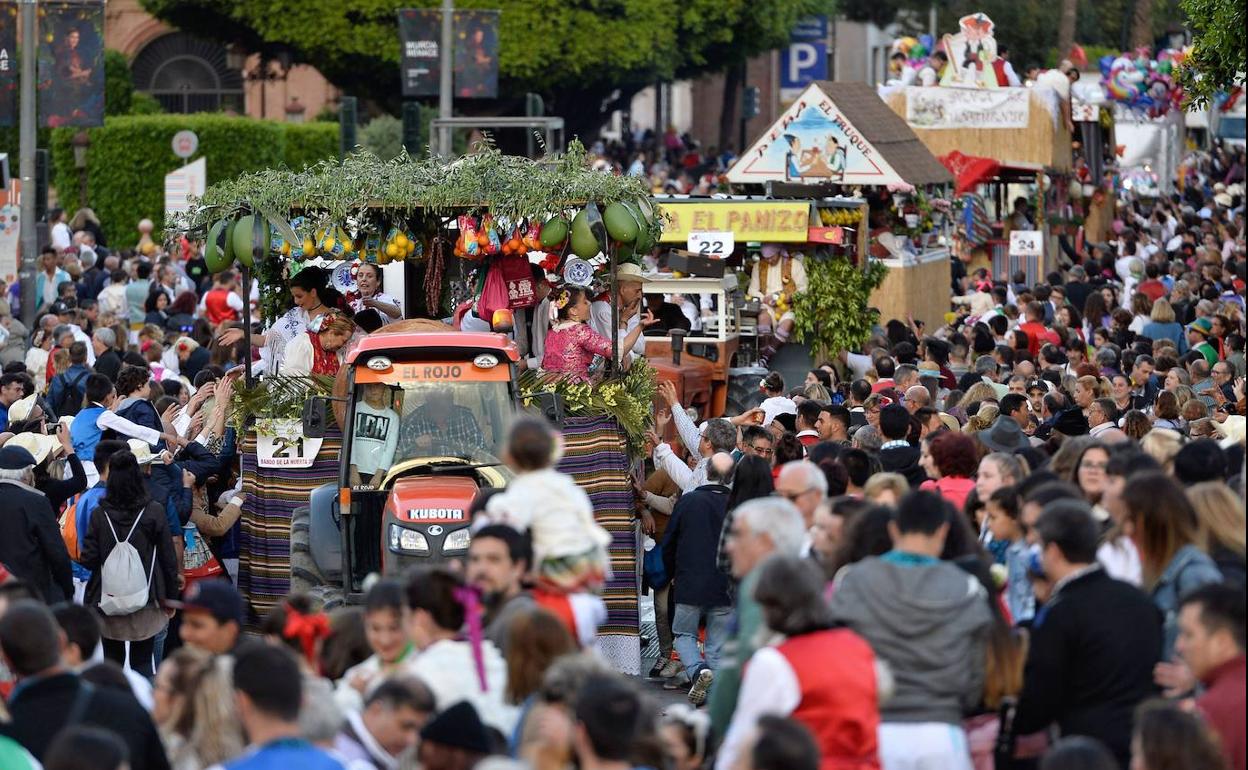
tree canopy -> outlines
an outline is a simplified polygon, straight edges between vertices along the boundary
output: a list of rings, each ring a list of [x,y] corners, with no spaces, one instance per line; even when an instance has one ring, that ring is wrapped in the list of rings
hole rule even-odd
[[[571,2],[549,0],[461,0],[456,7],[500,9],[500,93],[519,98],[528,90],[544,95],[549,110],[569,119],[569,128],[596,129],[606,107],[656,81],[720,70],[748,56],[784,45],[795,22],[803,16],[830,11],[835,0],[583,0]],[[372,100],[394,112],[399,98],[399,43],[396,12],[401,7],[437,7],[433,0],[408,2],[385,0],[143,0],[143,7],[166,23],[226,42],[238,42],[253,52],[277,45],[288,47],[296,61],[313,65],[343,91]]]
[[[1182,7],[1188,18],[1194,39],[1193,48],[1181,75],[1186,91],[1193,103],[1202,106],[1212,101],[1219,92],[1228,92],[1235,86],[1244,84],[1245,63],[1248,59],[1248,32],[1245,28],[1247,21],[1244,0],[1182,0]]]

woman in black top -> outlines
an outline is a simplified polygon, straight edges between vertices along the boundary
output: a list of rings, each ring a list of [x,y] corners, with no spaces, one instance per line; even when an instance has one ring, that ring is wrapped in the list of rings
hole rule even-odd
[[[138,462],[131,452],[123,450],[110,457],[106,493],[94,515],[82,544],[80,564],[93,572],[86,588],[84,605],[95,609],[101,622],[102,640],[105,657],[123,665],[126,658],[126,641],[130,642],[129,656],[131,668],[150,679],[154,676],[153,655],[155,638],[167,625],[168,618],[163,603],[177,594],[180,571],[164,506],[150,499]],[[119,542],[128,542],[137,552],[145,573],[149,576],[147,605],[126,615],[107,615],[100,608],[103,591],[101,569]]]

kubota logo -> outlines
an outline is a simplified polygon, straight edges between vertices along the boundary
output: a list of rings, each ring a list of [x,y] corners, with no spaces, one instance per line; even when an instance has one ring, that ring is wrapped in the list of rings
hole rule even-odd
[[[464,516],[463,510],[459,509],[433,508],[425,509],[411,509],[409,512],[409,518],[415,520],[433,520],[456,521],[463,520]]]

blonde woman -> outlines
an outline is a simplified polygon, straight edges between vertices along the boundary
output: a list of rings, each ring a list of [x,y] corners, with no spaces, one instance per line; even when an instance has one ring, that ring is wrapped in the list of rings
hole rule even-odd
[[[979,432],[989,429],[996,420],[999,415],[999,408],[997,404],[989,402],[983,402],[975,415],[970,416],[965,426],[963,426],[963,433],[970,435],[974,435]]]
[[[1206,549],[1221,571],[1224,579],[1242,589],[1245,583],[1246,523],[1244,500],[1224,484],[1213,482],[1202,482],[1187,489],[1186,494],[1197,514],[1201,538]]]
[[[172,770],[199,770],[219,764],[238,756],[244,748],[243,733],[233,707],[234,702],[229,658],[215,656],[194,648],[182,647],[173,653],[161,666],[156,676],[153,691],[154,705],[152,716],[162,737]]]
[[[906,478],[902,474],[885,472],[872,475],[864,486],[864,495],[866,499],[878,505],[895,506],[911,490]]]
[[[1172,472],[1174,457],[1182,446],[1184,442],[1184,437],[1179,431],[1165,428],[1155,428],[1146,434],[1141,442],[1141,447],[1143,451],[1153,457],[1167,473]]]

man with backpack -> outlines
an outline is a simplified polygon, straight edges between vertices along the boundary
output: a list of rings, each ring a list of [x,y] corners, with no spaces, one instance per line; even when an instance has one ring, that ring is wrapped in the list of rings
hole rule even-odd
[[[58,417],[77,415],[82,408],[86,389],[86,378],[93,373],[87,363],[87,346],[84,342],[76,341],[69,346],[70,365],[69,369],[53,378],[48,389],[48,402]]]
[[[72,563],[75,602],[81,603],[91,572],[80,564],[82,540],[89,528],[92,514],[104,496],[107,482],[109,458],[115,453],[127,448],[126,443],[116,440],[101,440],[95,449],[94,463],[99,476],[99,482],[69,501],[61,521],[61,533]]]

